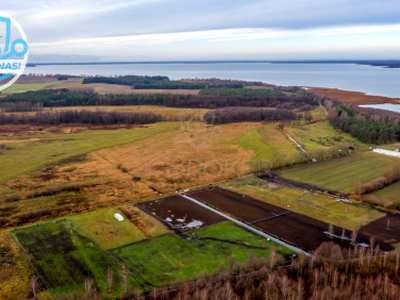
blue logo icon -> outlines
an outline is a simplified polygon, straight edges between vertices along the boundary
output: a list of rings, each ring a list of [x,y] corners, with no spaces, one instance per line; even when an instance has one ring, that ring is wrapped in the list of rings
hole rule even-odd
[[[0,90],[3,90],[13,84],[20,76],[23,72],[27,63],[28,53],[28,45],[25,34],[19,24],[11,17],[4,13],[0,12]]]

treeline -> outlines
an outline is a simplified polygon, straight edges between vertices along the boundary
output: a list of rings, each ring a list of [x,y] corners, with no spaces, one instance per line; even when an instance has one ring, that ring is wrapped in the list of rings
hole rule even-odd
[[[287,92],[296,93],[300,92],[301,91],[306,91],[302,88],[297,86],[275,86],[273,89],[277,91]]]
[[[400,114],[381,110],[360,108],[355,105],[345,104],[337,101],[326,99],[322,102],[328,112],[328,118],[334,127],[340,129],[345,132],[349,133],[354,137],[363,142],[371,144],[382,144],[392,142],[400,141]]]
[[[40,103],[45,107],[85,106],[110,105],[166,105],[168,99],[173,99],[180,96],[178,95],[161,94],[147,95],[138,95],[134,94],[126,95],[121,94],[119,95],[102,95],[89,91],[73,91],[66,89],[57,89],[55,90],[47,90],[31,91],[24,93],[20,93],[12,94],[0,99],[0,103],[6,103],[29,102],[33,104]]]
[[[305,111],[310,110],[317,105],[312,94],[290,95],[283,94],[281,95],[248,96],[216,96],[212,95],[206,96],[199,95],[195,96],[178,97],[173,99],[168,99],[166,106],[188,108],[204,108],[215,109],[219,108],[240,106],[243,107],[274,107],[278,109],[297,109]]]
[[[276,254],[272,252],[269,260],[265,262],[255,257],[242,264],[231,262],[225,269],[221,266],[219,274],[202,277],[195,281],[186,281],[180,284],[159,288],[154,288],[147,296],[137,292],[133,299],[147,298],[152,299],[286,299],[352,299],[356,300],[367,299],[398,299],[400,293],[398,272],[400,257],[399,253],[388,255],[376,250],[362,247],[358,247],[353,250],[343,250],[332,242],[322,244],[315,252],[315,256],[310,258],[300,257],[298,261],[294,260],[289,266],[279,267],[276,263]]]
[[[242,263],[237,262],[236,257],[230,257],[227,263],[222,265],[211,274],[203,273],[194,280],[188,280],[160,287],[155,287],[150,291],[144,292],[127,284],[120,297],[124,299],[156,299],[210,299],[214,300],[227,299],[255,299],[259,300],[280,299],[352,299],[356,300],[367,299],[382,299],[393,300],[398,299],[400,291],[399,284],[399,272],[400,253],[386,254],[374,247],[366,248],[361,246],[344,250],[332,242],[328,242],[321,245],[310,258],[302,255],[295,260],[293,255],[290,265],[282,266],[274,249],[272,249],[268,260],[253,255]],[[67,298],[92,299],[103,298],[93,289],[86,289],[86,291],[79,291],[63,296]],[[119,277],[108,282],[108,286],[112,288]]]
[[[243,88],[243,84],[239,82],[227,82],[215,84],[216,83],[203,81],[204,82],[196,81],[182,81],[184,80],[174,81],[170,80],[167,76],[128,76],[107,77],[101,76],[87,77],[83,79],[83,84],[97,83],[116,84],[132,86],[135,89],[204,89],[210,86],[220,87],[239,88]]]
[[[213,88],[205,89],[201,90],[199,94],[202,95],[210,95],[227,96],[231,96],[235,95],[240,96],[255,96],[274,95],[281,96],[285,94],[281,92],[271,89],[259,89],[245,88],[241,89],[229,88],[225,87],[223,88]]]
[[[80,106],[114,105],[118,106],[123,105],[153,105],[184,108],[210,108],[210,109],[236,106],[259,107],[274,107],[280,109],[296,109],[305,111],[310,110],[315,107],[317,103],[313,94],[307,93],[289,95],[281,93],[277,94],[254,96],[244,96],[236,95],[228,96],[206,95],[182,95],[160,94],[136,94],[102,95],[87,91],[71,91],[67,89],[59,89],[57,90],[45,90],[8,95],[8,96],[0,99],[0,103],[6,103],[29,102],[33,104],[40,103],[45,107]]]
[[[20,112],[37,111],[41,111],[43,108],[43,103],[38,102],[34,103],[29,102],[25,101],[20,101],[22,102],[0,102],[0,111],[5,112]]]
[[[162,120],[162,116],[154,113],[108,112],[97,110],[99,111],[91,111],[84,110],[80,111],[71,111],[49,112],[39,112],[33,115],[0,114],[0,125],[9,124],[26,124],[49,125],[55,125],[73,123],[77,123],[97,125],[129,124],[148,124],[158,122]]]
[[[295,112],[288,110],[282,109],[270,110],[261,108],[245,107],[228,107],[212,111],[206,112],[203,118],[205,123],[210,124],[218,124],[250,121],[251,122],[276,121],[289,120],[293,120],[297,118],[297,116]]]
[[[384,170],[380,176],[363,185],[362,186],[360,181],[357,181],[355,185],[355,193],[358,195],[369,193],[379,190],[390,184],[400,180],[400,162],[396,162]]]

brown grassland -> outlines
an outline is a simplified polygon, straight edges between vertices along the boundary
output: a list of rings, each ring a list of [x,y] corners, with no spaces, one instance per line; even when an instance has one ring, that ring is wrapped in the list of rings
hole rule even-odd
[[[326,88],[310,88],[309,91],[314,92],[321,95],[337,100],[349,103],[358,104],[358,105],[365,104],[370,104],[391,103],[396,104],[398,99],[380,96],[367,95],[361,92],[347,91],[338,89]]]
[[[161,114],[168,122],[139,126],[92,126],[79,124],[54,126],[5,125],[0,127],[0,238],[0,299],[7,297],[14,299],[28,294],[29,278],[33,271],[6,230],[45,220],[74,215],[78,221],[80,213],[116,207],[136,226],[137,236],[127,242],[164,233],[165,228],[152,221],[142,212],[128,205],[148,199],[153,199],[180,191],[213,185],[241,178],[253,172],[259,160],[283,166],[287,163],[297,163],[306,161],[298,149],[283,133],[278,123],[244,122],[214,126],[203,124],[202,117],[208,109],[186,109],[149,106],[100,106],[96,107],[71,107],[55,108],[51,110],[97,110],[131,112],[150,112]],[[309,151],[324,150],[339,144],[353,145],[358,149],[366,147],[348,135],[333,129],[322,110],[318,108],[312,112],[312,120],[298,120],[285,124],[285,130]],[[126,86],[99,84],[82,85],[82,79],[74,78],[59,82],[51,78],[41,80],[33,77],[21,79],[21,90],[32,84],[49,84],[42,88],[66,88],[75,89],[88,88],[99,93],[144,93]],[[119,245],[112,235],[118,231],[112,219],[102,225],[94,220],[80,222],[95,234],[101,235],[101,230],[108,230],[102,242],[110,248]],[[198,93],[198,91],[180,90],[148,90],[149,93]],[[114,209],[99,211],[111,219]]]

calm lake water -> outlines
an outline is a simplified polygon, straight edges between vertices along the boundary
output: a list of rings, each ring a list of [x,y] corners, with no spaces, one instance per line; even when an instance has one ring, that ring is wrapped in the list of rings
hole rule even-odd
[[[326,63],[310,64],[286,63],[282,64],[260,63],[156,63],[149,64],[121,64],[99,65],[42,65],[26,68],[25,73],[48,74],[88,75],[102,75],[106,76],[123,75],[164,75],[172,79],[195,78],[207,78],[236,79],[252,81],[260,81],[271,84],[305,86],[325,87],[364,92],[371,95],[377,95],[400,98],[400,68],[394,69],[352,64],[332,64]]]
[[[383,104],[378,104],[364,105],[360,105],[360,107],[363,107],[372,108],[386,110],[395,112],[400,113],[400,104],[396,104],[387,103]]]

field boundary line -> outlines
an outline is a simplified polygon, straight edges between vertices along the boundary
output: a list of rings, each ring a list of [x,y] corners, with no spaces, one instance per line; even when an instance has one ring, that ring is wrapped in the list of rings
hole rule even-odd
[[[289,211],[288,209],[288,211],[268,217],[260,219],[250,222],[248,223],[252,225],[253,224],[268,220],[282,216],[292,213],[293,213],[293,211]]]
[[[249,225],[230,216],[225,214],[220,211],[209,206],[198,200],[186,195],[180,195],[183,197],[188,200],[193,202],[215,213],[220,215],[233,222],[242,227],[246,228],[246,229],[255,233],[271,240],[298,253],[303,253],[307,256],[311,256],[310,254],[306,252],[299,248],[289,244],[264,232],[257,229],[252,226]]]
[[[64,219],[69,221],[75,226],[90,240],[94,243],[101,249],[113,260],[121,267],[125,264],[124,263],[120,261],[113,255],[107,250],[102,246],[90,235],[78,224],[73,220],[68,218]],[[131,270],[127,269],[130,275],[140,284],[144,287],[148,287],[148,285],[153,286],[150,282],[143,278],[139,278],[139,276],[133,273]]]

